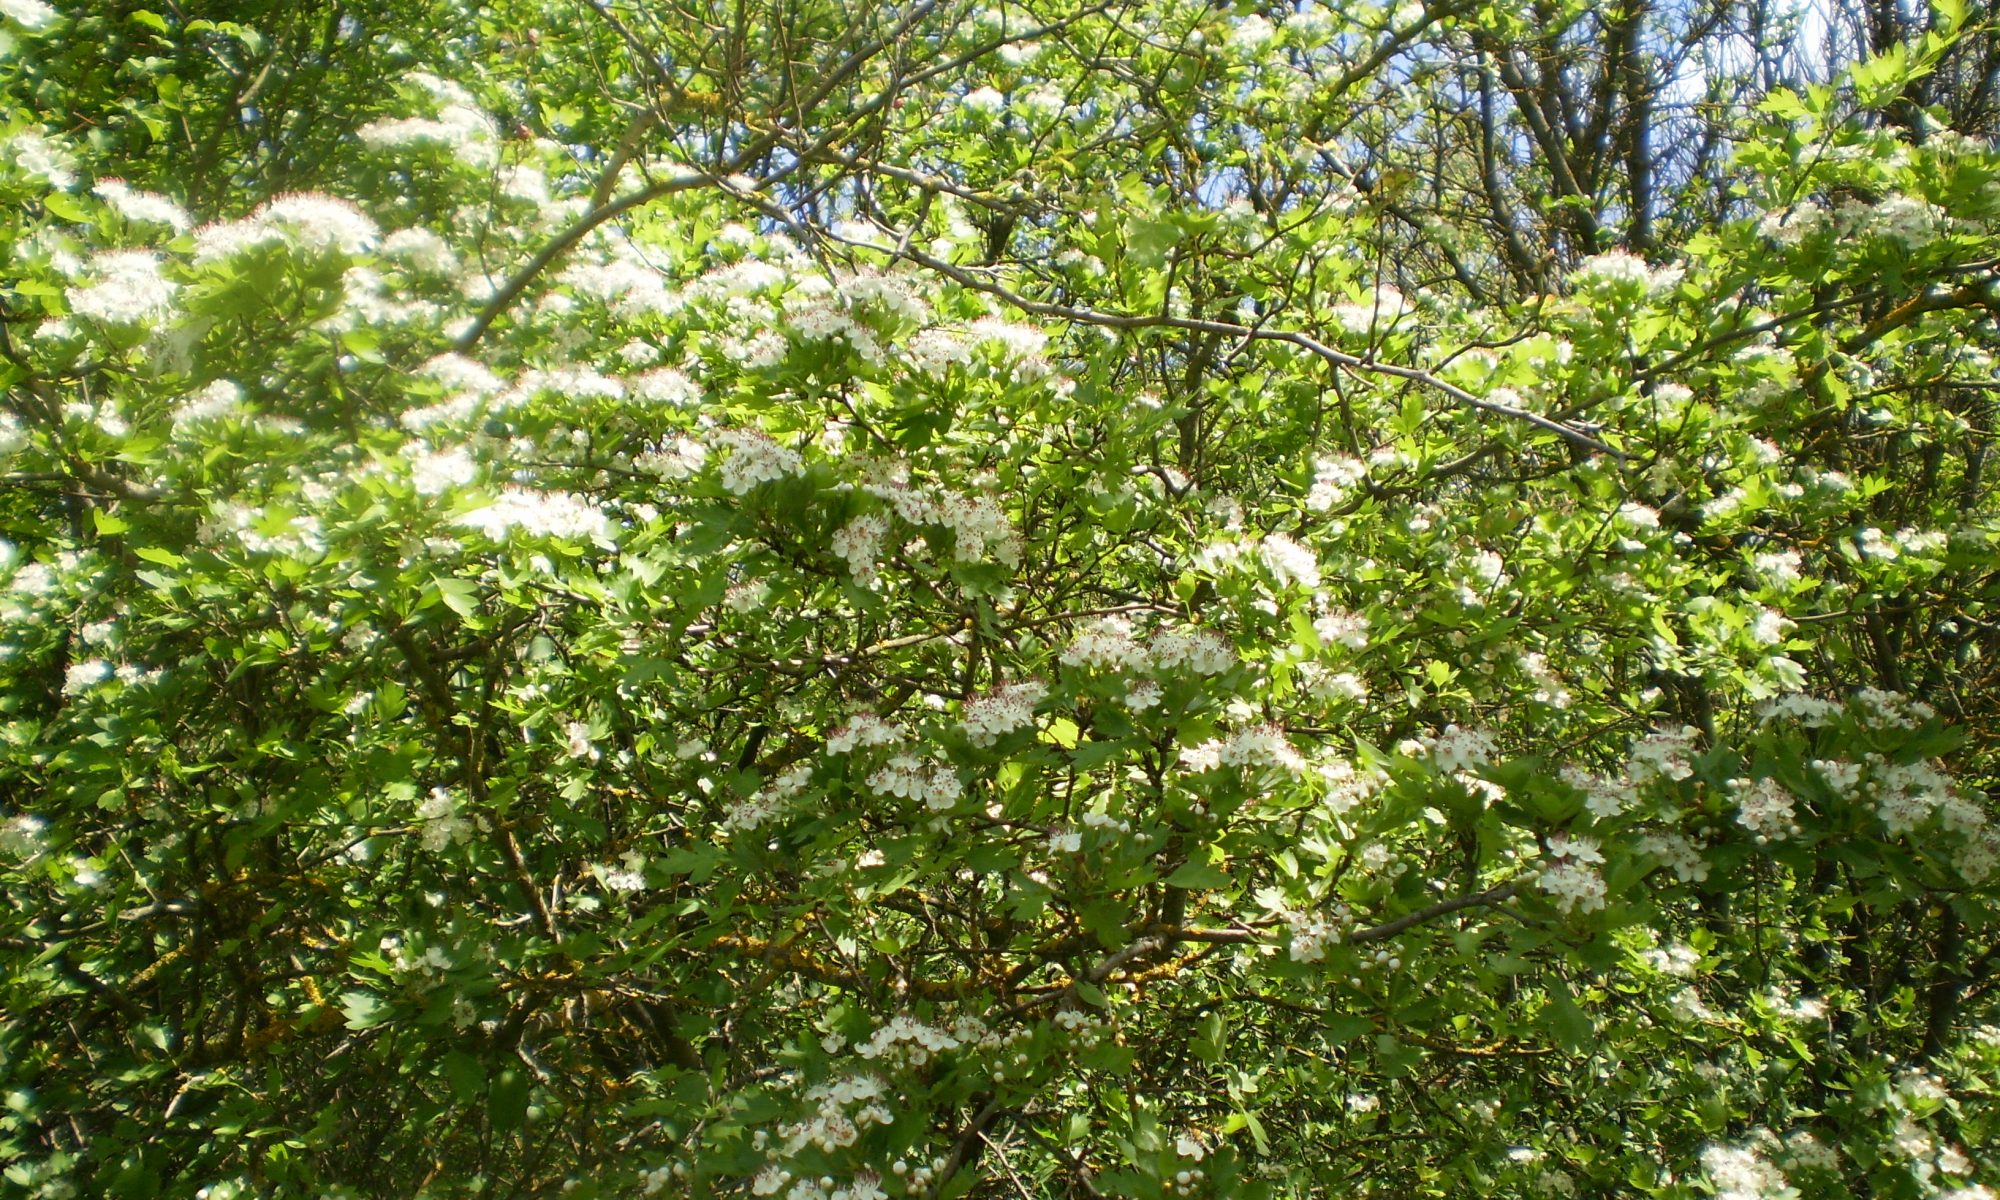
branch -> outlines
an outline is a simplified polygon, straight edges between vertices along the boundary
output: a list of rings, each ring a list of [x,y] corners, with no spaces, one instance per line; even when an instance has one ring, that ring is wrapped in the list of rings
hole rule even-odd
[[[1131,943],[1100,960],[1079,981],[1059,982],[1008,1010],[1010,1016],[1073,992],[1077,982],[1100,984],[1131,962],[1182,942],[1216,945],[1244,945],[1265,943],[1273,918],[1229,928],[1208,928],[1152,925]],[[1518,894],[1520,883],[1511,881],[1477,893],[1447,899],[1345,936],[1344,944],[1365,944],[1388,939],[1415,927],[1464,909],[1499,905]]]
[[[972,1158],[976,1157],[976,1145],[986,1130],[1004,1111],[997,1096],[991,1096],[956,1140],[947,1164],[937,1177],[936,1194],[944,1194],[951,1179]]]
[[[719,182],[720,175],[697,172],[663,179],[617,199],[595,206],[547,244],[497,290],[468,328],[454,340],[454,349],[461,353],[470,349],[526,289],[541,272],[595,229],[615,217],[669,194]]]
[[[1509,882],[1480,893],[1462,896],[1442,901],[1376,926],[1356,932],[1345,939],[1349,944],[1366,943],[1385,939],[1442,916],[1468,908],[1501,904],[1518,893],[1518,883]]]
[[[912,261],[965,287],[998,298],[1030,315],[1059,318],[1080,324],[1123,330],[1167,328],[1223,335],[1243,339],[1283,342],[1304,349],[1333,366],[1398,379],[1430,388],[1467,407],[1531,424],[1581,447],[1624,461],[1630,457],[1581,430],[1521,408],[1485,399],[1418,368],[1385,363],[1340,351],[1301,331],[1263,328],[1203,318],[1179,317],[1166,313],[1142,315],[1109,313],[1057,303],[1031,300],[1004,286],[912,247],[899,249],[836,236],[832,240]]]

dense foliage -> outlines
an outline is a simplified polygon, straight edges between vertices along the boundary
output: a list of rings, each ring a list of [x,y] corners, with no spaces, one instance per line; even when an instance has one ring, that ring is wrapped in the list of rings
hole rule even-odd
[[[24,1196],[1440,1197],[1989,1197],[2000,1178],[2000,817],[1985,792],[2000,761],[2000,505],[1991,476],[2000,303],[1999,43],[1983,11],[1560,0],[1210,5],[1202,0],[326,0],[0,0],[0,1189]]]

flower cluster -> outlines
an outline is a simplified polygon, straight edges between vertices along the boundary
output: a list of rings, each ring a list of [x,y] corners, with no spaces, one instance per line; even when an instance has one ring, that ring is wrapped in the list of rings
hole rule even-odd
[[[628,893],[644,890],[646,886],[645,871],[648,861],[647,857],[641,850],[633,849],[621,854],[617,865],[601,864],[592,864],[590,869],[605,887],[614,892]]]
[[[1358,703],[1367,700],[1369,690],[1366,681],[1353,672],[1335,672],[1317,663],[1307,662],[1299,665],[1298,670],[1300,685],[1306,693],[1321,701],[1335,703]]]
[[[934,1056],[958,1049],[970,1042],[977,1043],[986,1033],[984,1026],[970,1018],[963,1018],[950,1030],[931,1025],[906,1015],[897,1015],[878,1027],[867,1041],[856,1045],[855,1052],[862,1058],[883,1063],[893,1068],[904,1069],[924,1065]]]
[[[436,147],[447,151],[469,166],[483,170],[492,168],[498,161],[498,130],[465,87],[425,71],[413,71],[404,76],[402,81],[426,96],[436,118],[383,118],[358,128],[357,136],[369,149],[381,151],[411,147]]]
[[[892,527],[887,513],[869,513],[853,518],[832,536],[830,548],[833,554],[846,562],[856,583],[864,587],[871,586],[878,577],[878,561],[882,554],[883,542]]]
[[[1046,686],[1033,680],[998,687],[965,703],[962,716],[962,722],[969,740],[976,746],[991,746],[1001,737],[1031,725],[1035,706],[1048,694]]]
[[[1811,239],[1829,226],[1831,217],[1825,207],[1812,199],[1805,199],[1786,207],[1769,210],[1762,215],[1757,226],[1758,234],[1784,247],[1794,248]]]
[[[163,276],[161,255],[149,250],[119,250],[102,253],[90,262],[90,284],[70,290],[67,301],[72,314],[109,325],[126,326],[158,322],[171,315],[178,285]]]
[[[1949,223],[1943,209],[1922,199],[1905,194],[1892,194],[1875,203],[1856,198],[1847,199],[1835,209],[1834,220],[1840,233],[1845,237],[1878,238],[1898,242],[1906,250],[1920,250],[1936,239]]]
[[[356,256],[374,247],[381,236],[375,222],[349,201],[317,193],[294,193],[273,198],[245,219],[203,227],[195,233],[194,261],[198,264],[226,261],[262,248],[283,246],[302,254],[318,256]]]
[[[1106,671],[1126,671],[1143,669],[1147,661],[1144,650],[1134,638],[1131,623],[1122,616],[1112,615],[1098,618],[1080,627],[1059,658],[1063,665]]]
[[[1790,1186],[1785,1174],[1767,1158],[1763,1147],[1753,1144],[1734,1146],[1715,1144],[1704,1149],[1700,1154],[1701,1163],[1715,1190],[1717,1200],[1797,1200],[1799,1192]]]
[[[1227,639],[1212,630],[1186,626],[1169,626],[1157,631],[1148,642],[1147,649],[1154,668],[1168,672],[1184,670],[1195,675],[1213,675],[1222,673],[1236,664],[1237,657]]]
[[[1339,757],[1330,757],[1317,763],[1316,770],[1323,786],[1323,803],[1334,816],[1345,816],[1377,793],[1386,781],[1384,775],[1376,770],[1359,768],[1350,760]]]
[[[1615,817],[1627,811],[1636,803],[1637,790],[1631,779],[1593,774],[1572,766],[1565,766],[1559,774],[1563,782],[1584,794],[1586,807],[1596,818],[1605,819]]]
[[[483,168],[492,166],[497,159],[496,136],[492,121],[483,113],[464,104],[452,104],[444,107],[435,118],[387,118],[368,123],[355,131],[365,147],[380,152],[416,148],[438,148],[451,153],[469,165]]]
[[[429,497],[439,496],[472,483],[478,474],[478,466],[464,447],[452,447],[444,450],[418,450],[409,456],[411,483],[418,495]],[[234,391],[232,384],[225,390],[212,385],[210,400],[199,403],[213,404],[225,411],[235,403],[227,397],[227,391]]]
[[[1275,724],[1266,723],[1248,726],[1226,737],[1211,739],[1198,746],[1181,748],[1180,764],[1191,772],[1203,772],[1223,768],[1252,768],[1271,767],[1300,772],[1306,763],[1287,741],[1281,728]]]
[[[96,181],[91,190],[125,221],[134,224],[161,225],[177,234],[189,232],[193,224],[184,209],[169,198],[157,193],[133,189],[121,179],[106,178]]]
[[[829,735],[826,748],[828,753],[839,754],[848,753],[858,748],[891,745],[901,741],[904,735],[898,727],[867,711],[855,712]]]
[[[765,1134],[760,1130],[753,1145],[780,1160],[793,1160],[806,1151],[830,1154],[853,1147],[869,1129],[894,1124],[894,1115],[888,1106],[889,1092],[884,1082],[872,1075],[851,1075],[814,1086],[804,1094],[809,1107],[806,1117],[778,1126],[780,1145],[767,1149]],[[750,1179],[749,1193],[758,1197],[784,1194],[787,1200],[886,1200],[878,1174],[862,1170],[844,1184],[827,1175],[794,1172],[782,1161],[770,1161]]]
[[[1698,845],[1684,834],[1672,831],[1646,833],[1640,837],[1636,847],[1639,853],[1659,858],[1681,882],[1699,882],[1708,879],[1710,868]]]
[[[22,860],[30,860],[38,856],[46,850],[45,835],[47,823],[43,818],[30,814],[18,814],[0,823],[0,852]]]
[[[1234,536],[1215,539],[1198,551],[1193,560],[1197,569],[1219,575],[1262,567],[1278,590],[1297,588],[1312,591],[1319,589],[1321,577],[1317,555],[1310,549],[1281,534],[1263,536]]]
[[[1603,877],[1593,864],[1601,864],[1604,860],[1597,843],[1592,839],[1559,832],[1548,838],[1547,855],[1549,863],[1538,876],[1538,886],[1555,897],[1556,905],[1564,911],[1594,911],[1604,908],[1607,894]]]
[[[474,823],[459,813],[461,802],[457,795],[443,787],[435,787],[416,811],[424,848],[435,853],[452,844],[461,844],[469,840]]]
[[[764,579],[754,579],[733,584],[727,588],[720,603],[730,611],[743,616],[759,611],[770,598],[771,588],[769,581]]]
[[[1018,565],[1020,551],[1019,542],[1005,513],[994,499],[987,495],[967,496],[947,494],[938,503],[938,523],[951,530],[954,536],[954,559],[967,563],[980,561],[990,556],[1005,565]]]
[[[1774,779],[1763,778],[1755,781],[1740,779],[1732,780],[1729,786],[1737,797],[1737,822],[1750,832],[1759,844],[1800,834],[1803,830],[1796,818],[1796,798]]]
[[[1679,781],[1690,778],[1693,773],[1693,743],[1697,733],[1691,726],[1674,731],[1657,731],[1635,741],[1629,746],[1627,756],[1627,772],[1635,784],[1642,784],[1655,780]]]
[[[1600,290],[1615,295],[1637,298],[1661,295],[1671,290],[1681,279],[1684,270],[1679,267],[1653,268],[1643,260],[1623,250],[1614,250],[1585,259],[1571,275],[1571,283],[1581,290]]]
[[[1365,336],[1394,326],[1412,307],[1400,291],[1392,287],[1383,286],[1375,289],[1366,301],[1334,306],[1333,313],[1335,321],[1349,334]]]
[[[395,231],[384,238],[379,250],[382,257],[407,269],[416,275],[443,278],[453,276],[460,266],[460,259],[444,239],[430,230],[414,227]]]
[[[611,523],[596,503],[583,497],[563,492],[545,492],[516,487],[505,488],[491,503],[457,517],[457,525],[476,530],[495,541],[505,541],[510,534],[517,532],[528,537],[606,543],[611,537]]]
[[[1469,771],[1491,764],[1497,751],[1493,735],[1482,730],[1463,728],[1454,724],[1429,739],[1428,754],[1437,769],[1446,773]]]
[[[1309,912],[1286,912],[1284,919],[1289,931],[1289,957],[1296,962],[1318,962],[1324,959],[1328,945],[1339,945],[1354,924],[1352,911],[1345,903],[1336,903],[1323,913]]]
[[[667,480],[679,480],[688,478],[698,473],[707,462],[708,450],[705,444],[691,437],[674,436],[666,439],[634,457],[633,465],[636,470]]]
[[[1258,545],[1259,556],[1271,574],[1281,587],[1296,587],[1311,591],[1319,589],[1321,579],[1317,554],[1282,534],[1270,534],[1261,539]]]
[[[1060,1010],[1051,1017],[1051,1025],[1068,1045],[1077,1050],[1087,1051],[1100,1045],[1111,1032],[1103,1016],[1081,1008],[1070,1007]],[[1026,1065],[1026,1053],[1019,1053],[1017,1065]]]
[[[1366,616],[1340,609],[1322,608],[1314,617],[1313,626],[1315,634],[1324,646],[1338,645],[1351,650],[1362,650],[1368,646],[1369,620]]]
[[[633,377],[628,383],[628,391],[635,399],[682,408],[698,405],[702,399],[702,389],[685,372],[672,367],[660,367]]]
[[[881,795],[921,800],[927,808],[937,811],[951,809],[963,795],[963,785],[955,769],[938,759],[922,759],[909,755],[896,755],[868,777],[867,785],[871,791]]]
[[[1307,508],[1317,512],[1325,512],[1339,504],[1352,489],[1366,477],[1368,468],[1360,459],[1344,456],[1329,456],[1316,459],[1312,484],[1305,501]]]
[[[734,495],[743,496],[760,484],[803,473],[804,462],[798,453],[780,445],[762,431],[743,429],[720,429],[712,434],[712,441],[731,452],[721,466],[720,480],[724,489]]]
[[[797,796],[810,783],[812,772],[810,764],[796,764],[752,794],[730,805],[722,818],[721,828],[724,833],[754,830],[788,812]]]

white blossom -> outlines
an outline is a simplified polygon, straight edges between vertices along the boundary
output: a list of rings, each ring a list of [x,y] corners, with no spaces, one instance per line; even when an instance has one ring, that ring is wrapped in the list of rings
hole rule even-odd
[[[846,562],[855,581],[862,586],[871,586],[878,577],[878,561],[882,556],[883,542],[891,527],[889,517],[882,513],[869,513],[852,519],[832,536],[830,547],[832,553]]]
[[[1166,672],[1183,670],[1196,675],[1213,675],[1222,673],[1236,664],[1237,656],[1227,639],[1213,630],[1189,626],[1167,626],[1157,631],[1147,643],[1146,651],[1155,669]]]
[[[1097,618],[1079,628],[1069,645],[1059,656],[1063,665],[1106,671],[1125,671],[1142,669],[1147,663],[1146,653],[1134,639],[1130,622],[1120,615],[1112,615]]]
[[[185,210],[170,199],[161,194],[133,189],[121,179],[107,178],[94,183],[92,191],[129,223],[162,225],[176,233],[186,233],[193,225]]]
[[[498,160],[497,129],[491,119],[468,103],[454,102],[443,106],[435,117],[384,118],[363,125],[355,132],[364,145],[374,151],[383,152],[415,148],[436,148],[450,153],[468,165],[483,169],[492,167]]]
[[[66,189],[74,185],[76,180],[71,159],[67,149],[35,129],[23,129],[12,135],[1,148],[16,168],[58,189]],[[12,0],[13,3],[24,5],[23,12],[34,12],[37,0]]]
[[[374,222],[349,201],[317,193],[294,193],[275,197],[243,220],[207,226],[196,232],[194,262],[201,264],[223,261],[262,247],[284,245],[308,254],[356,256],[374,247],[380,235]]]
[[[1767,212],[1760,218],[1757,228],[1759,234],[1783,246],[1796,247],[1826,228],[1830,220],[1827,210],[1815,200],[1805,199],[1782,209],[1774,209]]]
[[[1731,1146],[1714,1143],[1700,1153],[1701,1164],[1715,1189],[1716,1200],[1797,1200],[1799,1192],[1790,1186],[1783,1172],[1766,1158],[1757,1145]]]
[[[447,276],[456,270],[459,264],[457,256],[442,237],[429,230],[415,227],[395,231],[382,242],[381,253],[385,257],[400,261],[417,272],[433,276]]]
[[[1641,296],[1664,293],[1677,285],[1684,271],[1679,267],[1653,268],[1642,259],[1624,250],[1614,250],[1585,259],[1571,275],[1573,285],[1584,288],[1598,287],[1617,292],[1628,292]]]
[[[422,844],[428,851],[437,852],[454,843],[463,843],[469,840],[474,825],[459,812],[460,805],[457,795],[443,787],[435,787],[416,812],[420,827]]]
[[[71,313],[113,325],[133,325],[161,320],[171,314],[178,286],[162,274],[162,260],[156,252],[141,250],[120,250],[104,252],[91,261],[89,271],[92,281],[89,285],[71,290],[67,298]]]
[[[477,465],[463,447],[452,447],[440,451],[423,450],[411,455],[410,462],[412,485],[420,496],[437,496],[471,483],[477,477]]]
[[[1329,456],[1316,459],[1312,486],[1305,500],[1307,508],[1313,511],[1324,512],[1339,504],[1354,486],[1366,478],[1368,467],[1360,459],[1344,456]]]
[[[734,495],[744,495],[760,484],[803,472],[803,461],[797,453],[778,444],[767,435],[758,430],[727,429],[716,431],[712,436],[713,442],[731,452],[721,466],[721,481],[724,489]]]
[[[1047,694],[1047,686],[1035,681],[1026,681],[999,687],[965,702],[961,719],[969,740],[976,746],[991,746],[1001,737],[1029,726],[1032,722],[1034,708]]]
[[[102,659],[90,659],[72,664],[67,668],[63,688],[64,695],[75,695],[88,691],[94,687],[113,678],[114,674],[114,665]]]
[[[1227,767],[1275,767],[1298,772],[1307,765],[1289,743],[1280,727],[1274,724],[1265,723],[1248,726],[1225,737],[1214,738],[1198,746],[1183,747],[1180,756],[1182,767],[1197,772]]]
[[[180,434],[203,424],[235,413],[239,410],[243,396],[242,389],[234,381],[217,378],[188,396],[174,411],[171,419],[174,432]]]
[[[1640,853],[1660,858],[1681,882],[1698,882],[1708,879],[1710,866],[1694,842],[1684,835],[1677,832],[1647,833],[1639,839],[1636,847]]]
[[[1317,556],[1314,552],[1282,534],[1272,534],[1261,539],[1258,549],[1262,560],[1281,586],[1317,590],[1321,579]]]
[[[42,0],[0,0],[0,16],[4,16],[30,32],[37,32],[50,26],[60,15],[59,11]]]
[[[858,748],[891,745],[901,741],[904,735],[901,730],[872,713],[863,711],[855,713],[828,736],[827,753],[840,754],[848,753]]]
[[[949,809],[957,803],[963,793],[963,786],[954,768],[937,758],[919,759],[913,755],[893,755],[886,764],[868,777],[867,784],[870,790],[880,795],[922,800],[927,808],[938,811]]]
[[[706,445],[694,438],[677,436],[668,438],[654,448],[641,453],[633,459],[634,469],[668,480],[683,480],[699,472],[705,464],[709,453]]]
[[[1602,909],[1605,903],[1606,892],[1604,880],[1596,869],[1576,861],[1557,861],[1546,867],[1539,875],[1537,880],[1540,887],[1553,896],[1558,907],[1567,912],[1580,910],[1587,912]]]
[[[611,527],[609,520],[595,502],[584,497],[562,492],[544,492],[518,487],[507,487],[489,504],[456,518],[455,524],[477,530],[496,541],[502,541],[515,531],[527,536],[603,542],[610,540]]]
[[[683,372],[671,367],[661,367],[638,376],[628,382],[628,389],[633,398],[680,407],[690,407],[699,404],[703,398],[701,388]]]
[[[1737,797],[1737,822],[1752,834],[1759,844],[1798,835],[1802,830],[1796,818],[1796,798],[1773,779],[1764,778],[1753,781],[1740,779],[1731,781],[1730,787]]]
[[[1475,769],[1492,763],[1496,750],[1496,744],[1491,734],[1481,730],[1463,728],[1454,724],[1429,739],[1428,752],[1432,762],[1440,771],[1451,773]]]

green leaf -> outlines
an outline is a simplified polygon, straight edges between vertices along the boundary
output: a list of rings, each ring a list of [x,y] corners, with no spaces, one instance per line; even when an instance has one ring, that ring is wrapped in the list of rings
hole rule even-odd
[[[1548,986],[1549,1001],[1544,1013],[1544,1018],[1560,1044],[1572,1051],[1581,1051],[1592,1042],[1595,1030],[1591,1020],[1578,1004],[1567,984],[1559,979],[1552,979]]]
[[[345,1017],[346,1027],[352,1030],[364,1030],[380,1024],[389,1019],[391,1013],[390,1006],[380,997],[370,992],[353,991],[343,993],[341,1010]]]
[[[470,1105],[478,1101],[487,1083],[487,1075],[483,1066],[472,1056],[460,1050],[453,1049],[446,1052],[442,1066],[456,1099],[462,1104]]]
[[[1136,265],[1146,268],[1159,267],[1181,239],[1182,231],[1175,221],[1142,216],[1129,218],[1125,227],[1126,242],[1131,259]]]
[[[1211,890],[1226,887],[1230,884],[1230,877],[1222,870],[1204,862],[1188,861],[1170,875],[1163,881],[1169,886],[1191,890]]]
[[[1781,87],[1770,92],[1758,106],[1759,110],[1787,120],[1806,120],[1816,115],[1803,98],[1790,89]]]
[[[1112,741],[1092,741],[1081,743],[1073,752],[1071,758],[1076,770],[1080,772],[1093,771],[1112,761],[1135,746],[1134,742],[1126,740]]]
[[[1332,1046],[1340,1046],[1375,1029],[1374,1022],[1367,1018],[1355,1015],[1335,1015],[1325,1019],[1317,1028]]]
[[[444,605],[462,618],[470,618],[478,613],[478,585],[473,581],[449,577],[439,576],[432,580]]]
[[[489,1091],[488,1114],[495,1130],[510,1132],[520,1128],[524,1124],[530,1089],[530,1082],[526,1074],[518,1069],[508,1068],[502,1070],[493,1080]]]
[[[94,219],[88,209],[75,197],[60,191],[52,191],[42,197],[44,207],[53,215],[72,223],[89,223]]]

